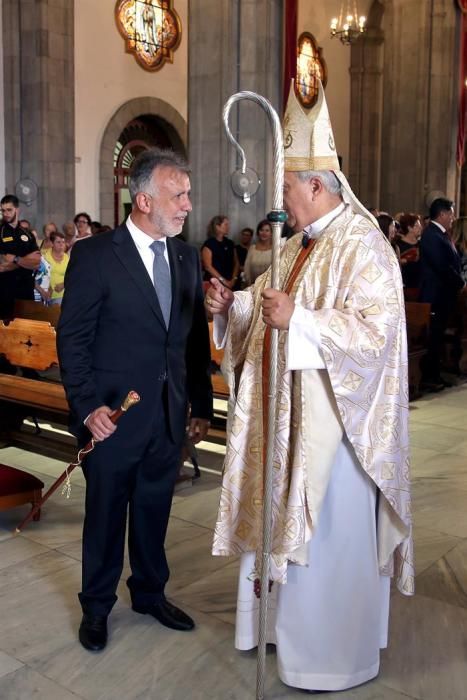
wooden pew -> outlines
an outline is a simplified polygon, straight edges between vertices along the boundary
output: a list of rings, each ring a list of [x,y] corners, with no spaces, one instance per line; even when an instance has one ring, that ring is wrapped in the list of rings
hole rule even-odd
[[[421,369],[420,364],[422,358],[427,352],[427,346],[430,323],[431,305],[426,303],[412,302],[407,301],[405,305],[407,329],[409,375],[408,379],[409,385],[409,396],[411,400],[417,398],[420,394]]]
[[[66,426],[68,422],[69,408],[61,382],[26,377],[15,374],[0,373],[0,427],[2,438],[10,444],[40,452],[56,458],[73,457],[76,452],[72,436],[43,436],[28,430],[22,429],[24,419],[29,415]],[[0,353],[13,365],[38,372],[58,367],[55,329],[49,322],[17,318],[7,324],[0,322]]]
[[[29,300],[16,300],[14,305],[13,318],[28,319],[39,321],[48,321],[53,327],[57,326],[60,315],[60,305],[46,306],[38,302]]]
[[[48,369],[54,364],[58,365],[58,361],[56,349],[56,335],[54,327],[46,321],[17,318],[7,324],[2,323],[0,327],[0,353],[5,355],[11,364],[42,371]]]
[[[445,371],[456,375],[467,374],[467,300],[460,294],[452,310],[444,336],[444,344],[442,362],[442,366]]]
[[[7,374],[0,372],[0,432],[9,443],[21,447],[59,458],[74,458],[76,451],[74,439],[70,436],[43,436],[21,429],[24,418],[29,415],[44,419],[64,426],[68,425],[69,409],[63,386],[60,382]],[[54,367],[58,369],[58,360],[56,348],[56,331],[50,322],[17,318],[7,323],[0,322],[0,351],[12,365],[38,371],[44,371]],[[218,410],[208,437],[218,442],[225,441],[225,414]],[[218,398],[228,398],[228,388],[221,374],[213,374],[214,395]],[[215,361],[220,362],[222,358],[222,352],[214,349]]]

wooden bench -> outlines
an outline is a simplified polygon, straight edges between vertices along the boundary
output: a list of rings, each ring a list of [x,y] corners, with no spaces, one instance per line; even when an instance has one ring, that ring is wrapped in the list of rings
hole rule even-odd
[[[4,439],[10,444],[61,459],[73,459],[76,453],[75,441],[70,435],[53,433],[45,435],[25,429],[23,424],[24,418],[31,415],[64,426],[68,426],[69,407],[63,386],[60,382],[0,373],[0,431]],[[4,354],[11,364],[37,371],[44,371],[52,367],[58,367],[55,329],[50,322],[17,318],[7,324],[0,322],[0,354]],[[215,419],[209,433],[209,439],[219,442],[225,442],[225,415],[223,411],[216,411]],[[214,395],[218,398],[228,398],[228,388],[221,374],[213,374]],[[216,361],[221,361],[222,351],[216,351]]]
[[[467,303],[465,298],[461,295],[459,295],[457,302],[452,309],[444,336],[444,343],[442,361],[442,367],[446,372],[458,375],[467,373]]]
[[[16,300],[14,305],[13,318],[27,319],[39,321],[47,321],[55,328],[57,327],[61,309],[60,305],[45,306],[45,305],[39,302],[28,300]]]
[[[421,395],[420,394],[421,369],[420,364],[421,360],[427,353],[428,336],[429,332],[431,311],[431,305],[426,303],[412,302],[407,301],[405,305],[407,329],[408,353],[408,370],[409,394],[411,401]]]
[[[75,452],[74,440],[69,435],[67,440],[57,434],[57,438],[44,437],[30,430],[21,429],[25,418],[29,415],[64,425],[68,423],[69,408],[61,382],[21,376],[17,374],[0,373],[0,428],[3,439],[9,443],[26,449],[30,449],[59,458],[72,458]],[[36,372],[45,371],[52,367],[58,368],[55,329],[49,322],[18,318],[6,324],[0,322],[0,352],[12,365]]]

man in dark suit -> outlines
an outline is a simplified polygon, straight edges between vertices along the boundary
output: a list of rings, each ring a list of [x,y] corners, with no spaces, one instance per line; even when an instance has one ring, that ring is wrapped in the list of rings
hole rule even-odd
[[[129,506],[128,538],[131,575],[127,582],[134,611],[149,614],[168,627],[185,631],[195,626],[190,617],[167,601],[163,590],[170,574],[163,547],[189,407],[190,411],[189,435],[196,443],[206,435],[212,410],[212,392],[209,374],[210,355],[208,327],[204,307],[198,250],[175,238],[181,232],[187,213],[191,211],[189,167],[179,156],[171,152],[151,148],[134,161],[129,184],[133,210],[125,225],[75,244],[65,278],[65,291],[58,331],[58,349],[62,377],[71,410],[71,428],[82,446],[92,435],[98,443],[82,464],[86,482],[86,501],[83,537],[83,583],[79,597],[83,611],[79,637],[86,650],[101,650],[107,642],[107,617],[115,602],[117,585],[122,572],[127,511]],[[113,410],[119,406],[130,388],[138,391],[142,400],[124,415],[116,428],[109,418]]]
[[[421,276],[419,301],[430,303],[432,311],[428,352],[422,363],[422,382],[428,390],[441,390],[446,384],[440,374],[441,355],[444,333],[447,326],[449,315],[455,306],[458,293],[466,287],[461,274],[461,265],[460,258],[449,235],[455,217],[453,201],[445,198],[436,198],[430,206],[430,223],[424,230],[420,240],[420,256]]]

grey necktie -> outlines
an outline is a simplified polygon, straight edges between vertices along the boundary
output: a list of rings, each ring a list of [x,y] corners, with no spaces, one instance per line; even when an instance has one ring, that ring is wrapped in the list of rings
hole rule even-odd
[[[154,253],[153,272],[154,285],[167,329],[169,327],[172,297],[170,272],[169,267],[164,255],[165,249],[165,243],[162,241],[154,241],[150,246]]]

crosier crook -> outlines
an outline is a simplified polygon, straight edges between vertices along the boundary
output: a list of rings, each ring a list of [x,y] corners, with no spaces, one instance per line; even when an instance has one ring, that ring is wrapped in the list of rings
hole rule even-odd
[[[263,536],[260,593],[259,629],[257,667],[256,700],[263,700],[265,679],[267,614],[271,544],[272,504],[273,460],[275,427],[277,374],[278,338],[278,329],[271,329],[268,396],[267,440],[264,473],[263,514]],[[228,139],[236,149],[242,161],[241,172],[246,173],[246,157],[244,151],[231,132],[228,121],[230,110],[235,103],[244,100],[250,100],[260,105],[266,113],[272,128],[274,165],[273,176],[273,209],[267,216],[273,231],[271,277],[271,288],[279,289],[280,242],[283,224],[286,220],[287,216],[283,208],[284,160],[283,136],[279,116],[268,100],[254,92],[242,91],[231,96],[224,106],[223,113],[224,125]]]

